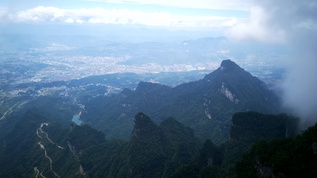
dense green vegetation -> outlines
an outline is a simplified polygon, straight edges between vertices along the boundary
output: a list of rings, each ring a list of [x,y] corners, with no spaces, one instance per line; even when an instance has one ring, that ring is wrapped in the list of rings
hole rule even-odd
[[[268,140],[274,138],[292,138],[296,136],[299,119],[286,114],[270,115],[263,114],[255,112],[244,112],[242,113],[235,113],[232,118],[229,139],[227,143],[226,148],[227,149],[223,164],[225,165],[229,165],[233,163],[240,157],[242,153],[248,150],[252,145],[261,140]]]
[[[200,146],[199,140],[194,136],[193,131],[171,118],[167,119],[159,126],[152,122],[149,117],[140,112],[135,118],[135,126],[129,141],[111,140],[105,140],[104,134],[86,125],[80,126],[71,125],[70,128],[64,128],[52,120],[38,114],[39,110],[30,110],[17,121],[12,130],[3,138],[0,150],[0,165],[4,170],[0,172],[0,177],[31,177],[37,174],[36,169],[46,177],[54,177],[55,173],[62,177],[79,177],[83,174],[93,177],[146,177],[150,176],[159,177],[164,175],[169,176],[180,165],[187,163],[191,160]],[[49,158],[45,157],[46,153]],[[51,159],[52,163],[48,160]]]
[[[46,127],[51,128],[52,133],[55,133],[55,137],[49,134],[49,138],[55,141],[54,144],[46,138],[45,134],[39,131],[41,124],[49,121],[50,120],[38,114],[38,110],[30,110],[17,122],[12,130],[3,138],[0,153],[0,166],[2,169],[0,173],[0,177],[33,177],[36,175],[35,168],[45,176],[50,177],[54,177],[53,171],[60,175],[76,177],[79,167],[79,162],[71,155],[66,143],[65,140],[58,140],[55,138],[62,138],[67,132],[66,130],[61,128],[61,126],[54,124]],[[49,159],[45,157],[45,150],[47,151],[47,155],[53,160],[52,166],[53,172],[50,168],[50,163]],[[57,147],[57,145],[63,146],[63,149]],[[42,149],[41,143],[43,147]]]
[[[232,121],[230,132],[230,137],[227,142],[217,147],[210,140],[206,140],[203,147],[200,150],[198,155],[190,164],[184,165],[178,168],[174,175],[176,177],[236,177],[235,170],[235,163],[252,145],[262,140],[269,140],[275,138],[291,138],[295,136],[297,132],[298,119],[285,114],[273,115],[268,115],[255,112],[244,112],[233,114]]]
[[[192,130],[185,127],[174,119],[170,118],[167,119],[158,126],[147,116],[142,113],[140,113],[135,116],[135,125],[129,141],[108,141],[105,143],[89,149],[82,154],[82,164],[87,174],[93,177],[97,177],[103,175],[107,177],[167,177],[173,173],[178,166],[188,163],[193,157],[200,146],[200,142],[194,135]],[[100,160],[97,162],[92,160],[96,159]],[[96,157],[93,155],[98,155],[102,157]]]
[[[237,177],[306,177],[317,177],[317,124],[315,126],[311,127],[300,135],[293,139],[275,139],[267,141],[261,141],[252,146],[252,148],[242,156],[242,158],[237,162],[236,167]]]
[[[251,110],[266,113],[276,113],[280,110],[277,98],[270,90],[268,90],[264,83],[241,68],[236,64],[229,60],[225,60],[217,70],[207,75],[201,80],[182,84],[173,88],[155,83],[140,82],[135,91],[125,89],[121,93],[110,96],[102,96],[92,99],[86,103],[86,107],[81,118],[87,123],[93,127],[104,132],[107,138],[118,138],[127,140],[133,128],[133,121],[131,118],[140,111],[147,113],[152,118],[154,122],[159,124],[166,118],[171,117],[175,118],[180,122],[193,129],[196,135],[203,139],[211,139],[215,144],[219,145],[227,140],[230,128],[230,119],[235,112],[249,111]]]
[[[60,123],[63,127],[68,128],[70,123],[72,123],[71,119],[74,112],[79,112],[79,107],[68,100],[63,98],[50,97],[46,96],[42,96],[35,99],[32,99],[28,97],[17,98],[11,101],[16,103],[16,107],[13,108],[12,112],[5,117],[0,123],[0,140],[13,129],[14,125],[30,110],[36,110],[36,113],[54,122]]]
[[[299,119],[285,114],[266,114],[279,111],[278,101],[274,95],[266,88],[262,82],[229,60],[223,62],[220,68],[199,81],[182,84],[173,88],[163,85],[145,82],[140,82],[136,90],[124,89],[121,93],[105,97],[82,96],[85,106],[85,110],[67,97],[49,97],[45,96],[33,98],[27,95],[8,102],[8,106],[0,111],[11,111],[0,123],[0,177],[144,177],[280,177],[316,177],[317,155],[317,124],[301,134],[297,136]],[[82,117],[87,124],[78,126],[71,122],[72,115],[82,110]],[[86,93],[101,92],[97,89],[93,88]],[[147,115],[138,111],[144,111]]]
[[[195,136],[194,131],[172,118],[167,118],[159,125],[155,124],[146,114],[138,113],[134,119],[134,127],[128,141],[116,140],[105,140],[105,134],[86,125],[79,126],[71,124],[69,129],[64,127],[50,119],[39,115],[39,110],[30,110],[17,121],[12,130],[4,137],[0,151],[0,166],[5,169],[0,173],[0,177],[32,177],[39,173],[47,177],[54,177],[54,173],[62,177],[185,177],[234,177],[237,170],[237,175],[243,177],[246,169],[252,175],[258,173],[251,169],[258,159],[259,155],[261,165],[270,165],[269,161],[279,161],[276,168],[281,170],[284,174],[289,173],[283,169],[293,163],[287,162],[288,157],[296,155],[293,159],[307,165],[305,171],[310,171],[315,164],[315,158],[306,154],[307,150],[314,153],[316,148],[312,147],[315,141],[316,128],[295,138],[296,144],[303,145],[292,149],[279,159],[282,150],[295,144],[290,138],[296,134],[295,124],[298,120],[285,114],[275,115],[266,115],[254,112],[236,113],[232,119],[232,124],[229,141],[217,147],[209,138],[203,142]],[[236,160],[255,143],[262,139],[267,140],[274,138],[285,138],[289,137],[285,140],[259,142],[235,164]],[[52,161],[52,170],[50,166],[50,161],[45,155],[45,150]],[[313,171],[306,175],[315,175]],[[307,135],[313,139],[306,139]],[[253,136],[257,134],[257,139]],[[41,148],[42,144],[45,148]],[[261,151],[253,151],[259,149]]]

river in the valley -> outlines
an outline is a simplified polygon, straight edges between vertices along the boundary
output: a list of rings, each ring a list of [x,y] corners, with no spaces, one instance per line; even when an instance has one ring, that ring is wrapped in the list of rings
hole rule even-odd
[[[73,116],[72,121],[78,125],[80,125],[84,122],[81,120],[80,119],[81,112],[78,114]]]

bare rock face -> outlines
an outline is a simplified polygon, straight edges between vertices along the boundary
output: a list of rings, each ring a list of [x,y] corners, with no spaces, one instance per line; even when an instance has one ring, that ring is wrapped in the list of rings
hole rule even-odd
[[[235,94],[232,93],[229,89],[225,87],[225,83],[223,81],[220,91],[221,93],[226,96],[226,99],[227,97],[230,101],[236,103],[234,104],[238,104],[239,103],[239,99],[236,98]]]

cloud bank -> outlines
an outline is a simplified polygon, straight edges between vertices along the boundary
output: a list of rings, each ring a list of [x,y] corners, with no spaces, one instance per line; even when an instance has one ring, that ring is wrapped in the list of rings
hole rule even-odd
[[[0,10],[0,22],[21,23],[57,23],[65,24],[69,23],[86,24],[112,24],[135,25],[141,25],[159,27],[185,28],[204,29],[227,28],[233,26],[240,19],[233,17],[202,16],[194,16],[174,15],[167,12],[154,12],[150,13],[137,10],[132,11],[127,9],[119,10],[106,10],[101,8],[89,9],[74,9],[76,10],[61,9],[54,7],[47,7],[40,6],[26,10],[13,12],[5,9]]]
[[[145,4],[156,5],[173,7],[186,8],[208,9],[213,9],[232,10],[247,10],[250,6],[251,0],[238,1],[236,0],[225,0],[227,1],[219,0],[194,0],[196,1],[190,0],[87,0],[85,1],[102,2],[108,3],[125,4],[129,3],[132,4]]]
[[[273,43],[281,43],[285,42],[285,31],[281,28],[275,27],[270,24],[271,20],[275,17],[272,14],[268,13],[266,9],[264,7],[258,6],[254,6],[250,8],[249,14],[249,18],[246,20],[240,23],[235,24],[232,28],[227,31],[226,34],[230,39],[238,41],[256,42]]]
[[[291,54],[284,59],[288,72],[283,84],[283,97],[285,106],[289,107],[295,113],[302,117],[304,121],[313,123],[317,121],[317,42],[317,1],[303,0],[299,1],[295,0],[282,0],[278,1],[274,0],[268,0],[266,1],[257,1],[257,6],[251,8],[249,19],[241,23],[235,24],[227,33],[228,37],[235,40],[244,41],[253,41],[265,43],[282,43],[288,45],[290,48]]]

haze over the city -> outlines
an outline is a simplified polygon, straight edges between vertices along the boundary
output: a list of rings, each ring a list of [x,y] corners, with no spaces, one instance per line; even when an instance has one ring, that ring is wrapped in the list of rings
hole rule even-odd
[[[115,63],[115,67],[111,67],[112,73],[123,72],[144,72],[183,71],[204,69],[213,70],[224,57],[242,61],[244,66],[259,64],[264,65],[273,64],[286,66],[286,74],[283,79],[283,93],[285,104],[305,117],[309,118],[316,115],[315,110],[317,103],[317,74],[315,69],[317,65],[316,52],[317,24],[316,20],[317,12],[317,2],[309,0],[299,1],[294,0],[288,1],[254,1],[250,0],[244,1],[197,0],[193,1],[185,1],[131,0],[127,1],[103,0],[90,0],[48,1],[32,0],[28,1],[16,0],[2,0],[0,4],[0,26],[1,52],[18,51],[22,48],[27,48],[27,52],[57,52],[55,54],[76,49],[80,46],[96,46],[109,42],[128,43],[155,42],[173,42],[187,46],[186,40],[194,40],[206,38],[224,36],[227,41],[216,44],[222,47],[209,53],[206,58],[210,59],[214,56],[213,62],[199,57],[192,57],[179,66],[182,57],[178,56],[174,63],[165,63],[172,60],[158,60],[158,56],[147,63],[145,58],[140,56],[144,61],[140,62],[143,66],[138,63],[139,59],[133,55],[129,68],[121,63],[131,60],[130,52],[120,55],[113,56],[97,55],[93,58],[89,58],[91,64],[100,65],[100,61],[106,61],[103,66]],[[73,66],[79,58],[92,57],[86,53],[78,56],[70,52],[59,57],[55,55],[50,59],[54,58],[61,63],[79,71],[82,65]],[[48,58],[44,57],[36,59],[28,54],[22,56],[23,59],[39,61],[46,61],[45,64],[53,63]],[[58,70],[46,69],[40,73],[49,73],[56,74]],[[90,73],[94,75],[108,73],[104,71]],[[252,52],[248,51],[252,46],[256,46]],[[273,51],[282,47],[281,51]],[[96,62],[100,57],[106,57]],[[124,49],[131,49],[126,45]],[[269,49],[263,53],[262,49]],[[272,54],[267,53],[273,50]],[[195,58],[195,63],[191,61]],[[149,50],[150,55],[153,51]],[[239,55],[240,50],[243,54]]]

